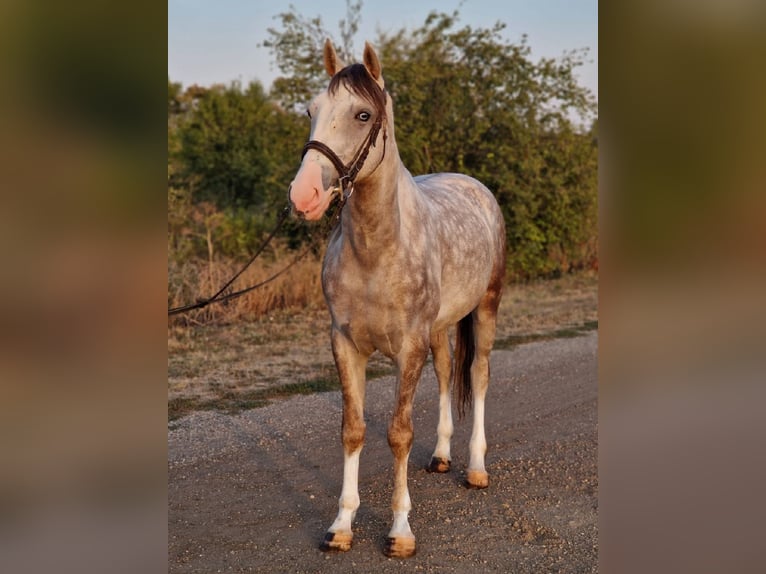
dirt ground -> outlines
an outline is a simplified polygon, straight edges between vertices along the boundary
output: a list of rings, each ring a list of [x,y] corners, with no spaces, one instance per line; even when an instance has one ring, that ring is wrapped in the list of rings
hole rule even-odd
[[[342,450],[340,442],[341,396],[336,390],[271,401],[268,405],[231,415],[213,410],[193,412],[169,422],[168,440],[169,570],[176,573],[247,572],[596,572],[598,552],[597,385],[596,278],[582,277],[509,290],[502,306],[497,348],[491,359],[492,377],[486,415],[490,485],[485,491],[467,490],[463,485],[471,420],[456,421],[452,470],[443,476],[424,472],[436,439],[437,385],[431,368],[426,369],[414,402],[415,443],[410,457],[409,486],[414,506],[409,519],[417,540],[417,555],[408,560],[386,559],[381,550],[390,525],[391,455],[385,437],[396,382],[390,374],[369,381],[366,405],[367,435],[360,468],[361,507],[355,517],[353,550],[340,554],[320,552],[319,543],[336,513],[342,478]],[[251,384],[278,385],[280,380],[315,377],[329,367],[321,349],[329,351],[326,326],[317,310],[317,321],[298,318],[286,325],[278,318],[262,324],[262,342],[248,343],[235,338],[236,327],[210,329],[205,335],[171,334],[168,394],[215,392],[204,381],[226,385],[238,369],[251,373]],[[317,356],[297,356],[308,338]],[[255,341],[258,324],[237,327]],[[225,340],[203,347],[223,331]],[[227,329],[238,346],[235,350],[226,338]],[[282,333],[279,342],[269,340],[276,333]],[[274,368],[281,359],[288,367]]]

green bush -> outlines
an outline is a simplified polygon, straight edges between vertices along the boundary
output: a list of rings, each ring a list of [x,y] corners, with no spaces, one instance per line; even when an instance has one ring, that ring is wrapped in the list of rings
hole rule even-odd
[[[396,134],[402,160],[413,174],[444,171],[468,173],[483,182],[495,193],[507,223],[509,281],[555,276],[577,269],[597,267],[597,158],[596,107],[592,94],[578,84],[573,73],[587,55],[584,51],[570,52],[557,59],[532,60],[525,37],[515,44],[501,38],[502,23],[488,29],[458,28],[459,14],[431,14],[420,28],[380,34],[375,44],[383,65],[387,89],[393,98],[396,116]],[[168,103],[169,189],[169,246],[171,259],[227,257],[246,258],[272,226],[285,203],[288,186],[300,163],[300,151],[309,129],[303,111],[314,90],[328,81],[321,60],[323,38],[330,35],[319,18],[305,19],[290,11],[279,16],[283,28],[271,30],[266,43],[286,76],[277,80],[268,95],[259,84],[183,88],[169,81]],[[350,4],[348,18],[340,26],[341,42],[336,42],[345,58],[351,53],[351,34],[358,26],[362,3]],[[307,238],[307,226],[288,220],[281,236],[294,248]]]

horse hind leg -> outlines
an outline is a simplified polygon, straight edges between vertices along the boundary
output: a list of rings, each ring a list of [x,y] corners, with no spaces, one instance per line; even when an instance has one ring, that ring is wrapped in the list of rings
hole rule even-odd
[[[437,443],[427,470],[431,472],[444,473],[449,472],[451,464],[450,443],[453,432],[453,426],[450,393],[451,363],[449,339],[446,330],[438,333],[434,333],[431,338],[431,350],[433,357],[433,364],[439,386],[439,420],[437,428]]]
[[[471,488],[486,488],[489,484],[489,477],[485,467],[485,458],[487,447],[485,432],[485,400],[489,382],[489,356],[494,342],[496,326],[496,318],[500,300],[501,290],[489,289],[472,314],[474,333],[475,353],[471,367],[471,390],[473,398],[473,423],[472,432],[469,444],[469,463],[466,480],[467,486]]]

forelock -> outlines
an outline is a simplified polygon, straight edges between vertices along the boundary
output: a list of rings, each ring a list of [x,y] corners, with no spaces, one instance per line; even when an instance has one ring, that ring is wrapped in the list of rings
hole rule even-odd
[[[331,95],[335,95],[339,87],[342,85],[356,95],[370,102],[376,109],[379,114],[385,115],[386,93],[375,81],[366,69],[364,65],[357,63],[346,67],[333,76],[327,89]]]

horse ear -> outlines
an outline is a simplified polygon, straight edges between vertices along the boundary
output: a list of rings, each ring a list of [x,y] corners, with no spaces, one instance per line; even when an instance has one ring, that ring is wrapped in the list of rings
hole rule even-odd
[[[323,52],[325,69],[330,77],[332,77],[343,68],[343,66],[330,39],[328,38],[325,43]]]
[[[382,76],[382,68],[376,53],[374,49],[370,43],[366,41],[363,56],[363,61],[366,68],[375,81],[383,88],[384,86],[384,82]]]

